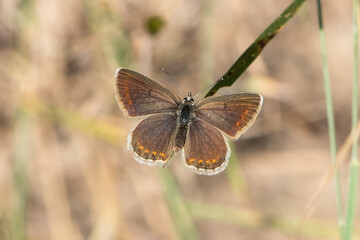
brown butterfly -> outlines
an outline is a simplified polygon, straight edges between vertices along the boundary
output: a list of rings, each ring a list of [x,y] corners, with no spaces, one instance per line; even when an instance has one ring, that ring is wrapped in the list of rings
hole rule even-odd
[[[255,120],[261,108],[263,99],[260,94],[243,93],[226,95],[215,97],[207,97],[195,103],[190,93],[182,100],[173,92],[145,76],[131,70],[119,68],[116,72],[114,84],[115,96],[120,108],[127,117],[147,116],[130,133],[128,137],[128,147],[135,155],[135,159],[141,163],[152,165],[164,166],[173,154],[184,148],[185,165],[196,173],[206,175],[213,175],[225,170],[230,156],[230,149],[225,139],[224,134],[229,138],[236,139],[250,127]]]

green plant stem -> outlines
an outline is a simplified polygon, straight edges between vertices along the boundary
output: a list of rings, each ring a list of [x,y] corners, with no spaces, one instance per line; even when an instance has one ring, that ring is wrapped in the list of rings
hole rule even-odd
[[[352,149],[352,153],[350,165],[350,177],[348,194],[348,198],[346,208],[345,236],[345,239],[348,240],[352,239],[352,233],[354,218],[356,210],[356,202],[358,191],[357,187],[358,185],[358,180],[359,164],[357,156],[357,152],[358,140],[354,138]],[[358,25],[357,21],[358,19],[357,14],[358,4],[358,0],[353,0],[353,26],[354,48],[353,86],[352,99],[352,125],[353,135],[358,119],[358,81],[359,73],[358,66],[359,62],[358,45]]]
[[[283,27],[288,21],[288,20],[292,18],[299,8],[306,0],[294,0],[281,14],[281,15],[276,18],[258,37],[245,51],[230,68],[220,79],[208,92],[205,97],[213,96],[220,88],[227,87],[231,86],[240,76],[251,64],[260,54],[267,44]]]
[[[321,1],[317,0],[318,11],[319,33],[322,61],[324,80],[324,84],[326,100],[327,116],[329,133],[330,143],[331,159],[333,164],[335,164],[336,154],[336,144],[335,123],[333,109],[331,92],[330,79],[327,60],[327,56],[325,38],[323,26],[322,14]],[[337,206],[339,225],[341,233],[342,239],[344,239],[344,229],[343,208],[341,193],[340,179],[338,170],[337,169],[335,176]]]
[[[350,176],[349,189],[347,205],[346,212],[346,220],[344,230],[344,239],[346,240],[350,240],[352,239],[352,235],[354,218],[356,210],[356,204],[357,194],[358,180],[359,164],[357,159],[353,159],[351,160],[350,169]]]
[[[172,219],[178,235],[180,239],[192,239],[196,240],[200,238],[198,234],[192,218],[189,214],[188,209],[180,192],[180,190],[173,176],[168,169],[160,169],[159,173],[163,183],[163,190],[165,198],[167,201],[170,213],[171,213]]]
[[[262,229],[268,229],[290,235],[294,233],[294,226],[298,220],[297,218],[293,218],[289,216],[283,216],[275,215],[277,216],[259,214],[251,210],[235,208],[227,206],[221,206],[202,202],[198,202],[191,200],[193,201],[185,201],[185,202],[190,214],[194,220],[198,220],[215,221],[234,225],[238,227],[251,230]],[[312,239],[318,237],[322,239],[334,239],[337,235],[337,230],[331,222],[315,220],[314,219],[306,222],[299,236],[299,239],[309,237]],[[360,236],[357,231],[355,236]]]
[[[26,168],[29,151],[30,138],[28,130],[30,129],[29,125],[30,123],[29,119],[27,115],[23,110],[19,110],[16,121],[15,130],[15,136],[16,142],[14,150],[14,173],[13,171],[15,195],[14,200],[14,210],[12,214],[11,229],[11,238],[15,240],[21,240],[25,239],[25,225],[26,209],[27,177],[27,173]]]
[[[226,171],[228,179],[229,182],[232,189],[232,191],[236,199],[240,202],[242,202],[248,205],[251,204],[251,201],[248,187],[247,186],[246,178],[245,177],[240,164],[239,163],[239,159],[235,150],[233,143],[229,143],[230,148],[231,150],[231,154],[228,165]]]

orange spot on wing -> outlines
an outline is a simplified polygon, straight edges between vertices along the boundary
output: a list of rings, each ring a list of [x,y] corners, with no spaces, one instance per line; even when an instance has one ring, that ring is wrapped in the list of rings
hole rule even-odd
[[[165,154],[163,153],[159,153],[159,156],[163,158],[165,158]]]
[[[124,90],[127,91],[130,89],[128,87],[124,87]]]
[[[206,164],[209,164],[210,166],[210,160],[206,160]]]
[[[131,105],[133,102],[134,101],[130,100],[127,102]]]
[[[139,147],[142,151],[144,148],[143,146],[139,146]]]
[[[192,157],[189,161],[190,164],[195,162],[195,159],[193,158]]]
[[[236,122],[236,126],[239,127],[240,125],[241,120],[240,120]],[[241,116],[241,119],[243,119],[243,116]]]
[[[153,151],[152,154],[155,155],[158,153],[155,151]]]
[[[245,110],[244,113],[245,115],[248,114],[249,110]]]
[[[149,153],[149,150],[147,149],[143,152],[148,153]]]
[[[129,98],[130,95],[128,93],[125,95],[127,99],[128,98]]]
[[[217,162],[217,160],[216,159],[212,159],[212,162],[213,164]]]
[[[203,164],[203,160],[201,159],[199,159],[198,163],[201,164]]]

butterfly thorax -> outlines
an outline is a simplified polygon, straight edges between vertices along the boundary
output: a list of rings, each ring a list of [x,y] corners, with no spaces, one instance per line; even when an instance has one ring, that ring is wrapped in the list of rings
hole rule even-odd
[[[179,106],[179,108],[177,112],[177,120],[178,128],[175,139],[175,151],[178,152],[184,146],[186,138],[187,133],[190,125],[192,121],[195,117],[194,111],[195,107],[194,105],[194,101],[191,96],[190,92],[187,97],[183,99],[182,103]]]
[[[183,126],[185,125],[189,125],[190,123],[194,118],[194,101],[191,96],[191,93],[189,93],[187,97],[184,98],[182,102],[179,106],[179,109],[177,113],[178,121],[179,124]]]

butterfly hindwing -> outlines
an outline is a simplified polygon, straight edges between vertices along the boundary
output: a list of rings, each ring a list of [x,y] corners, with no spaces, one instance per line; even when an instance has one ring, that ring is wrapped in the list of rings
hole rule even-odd
[[[230,137],[236,139],[250,127],[255,120],[262,106],[262,96],[258,94],[244,93],[234,94],[215,97],[209,97],[201,100],[195,104],[197,117],[213,125],[225,133]]]
[[[222,171],[226,168],[230,154],[230,149],[227,144],[223,136],[215,127],[208,123],[200,119],[195,119],[190,125],[185,144],[184,148],[185,160],[185,165],[198,174],[207,175],[213,175],[218,173]]]
[[[140,162],[151,165],[158,165],[163,166],[169,158],[173,149],[174,145],[174,141],[176,128],[176,118],[175,114],[156,114],[151,116],[150,116],[141,121],[129,135],[128,140],[128,148],[135,153],[135,159]]]
[[[116,72],[114,83],[114,87],[116,99],[120,107],[126,116],[133,117],[159,113],[175,112],[178,108],[178,106],[181,102],[181,99],[175,94],[168,89],[162,86],[158,83],[143,75],[131,70],[119,68]]]

